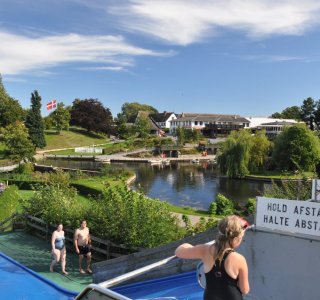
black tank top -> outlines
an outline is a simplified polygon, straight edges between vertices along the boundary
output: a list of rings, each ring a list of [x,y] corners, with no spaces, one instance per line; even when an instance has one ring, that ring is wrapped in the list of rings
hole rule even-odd
[[[233,250],[230,249],[226,251],[223,257],[221,264],[216,260],[214,265],[212,269],[207,273],[205,273],[206,283],[206,288],[204,294],[204,300],[242,300],[242,294],[240,290],[237,285],[237,279],[233,279],[226,273],[224,265],[225,261],[228,256]]]

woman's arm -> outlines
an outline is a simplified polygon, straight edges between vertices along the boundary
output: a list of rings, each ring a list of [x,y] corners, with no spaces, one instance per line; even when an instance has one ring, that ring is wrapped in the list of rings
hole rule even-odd
[[[180,258],[189,259],[203,259],[207,250],[207,248],[208,246],[203,244],[194,246],[190,244],[186,243],[185,243],[181,245],[175,250],[175,255]]]
[[[245,258],[241,255],[240,257],[239,255],[239,269],[238,284],[239,288],[243,295],[244,294],[248,294],[250,290],[249,284],[248,273],[248,268],[247,263]]]
[[[55,243],[56,235],[56,231],[54,231],[52,235],[51,242],[52,250],[55,250]]]

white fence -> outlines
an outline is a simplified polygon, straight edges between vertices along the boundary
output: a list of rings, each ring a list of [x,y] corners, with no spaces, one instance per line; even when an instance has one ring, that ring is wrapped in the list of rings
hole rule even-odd
[[[101,154],[103,153],[103,149],[102,148],[92,147],[77,147],[76,149],[75,147],[75,152],[78,153],[96,153]]]

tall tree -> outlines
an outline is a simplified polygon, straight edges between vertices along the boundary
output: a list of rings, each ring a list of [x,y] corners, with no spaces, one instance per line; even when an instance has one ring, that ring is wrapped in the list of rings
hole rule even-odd
[[[4,127],[17,121],[22,121],[24,117],[24,112],[18,100],[16,100],[10,97],[5,89],[3,84],[2,81],[1,74],[0,76],[0,127]]]
[[[136,102],[128,103],[130,102],[125,102],[122,106],[120,115],[119,113],[118,116],[118,118],[123,117],[127,120],[126,121],[133,117],[135,117],[139,111],[143,111],[153,113],[158,113],[157,109],[149,105],[143,104]]]
[[[44,122],[41,116],[41,98],[37,91],[35,89],[34,93],[31,93],[31,107],[29,111],[28,112],[26,119],[25,124],[28,129],[30,137],[34,146],[40,148],[44,148],[46,145],[45,137],[44,132]]]
[[[96,99],[85,99],[83,100],[77,99],[73,101],[73,105],[71,111],[71,120],[69,124],[79,126],[86,129],[89,132],[93,131],[94,132],[98,132],[110,134],[114,131],[113,124],[113,118],[111,113],[109,109],[104,107],[101,102]]]
[[[301,108],[297,106],[286,107],[282,112],[282,117],[286,119],[293,119],[298,121],[301,120]]]
[[[138,133],[138,134],[141,138],[145,138],[149,135],[151,127],[150,123],[150,119],[146,116],[140,116],[137,120],[134,126],[134,132]]]
[[[69,127],[70,119],[71,119],[71,115],[68,108],[63,105],[65,104],[61,103],[58,103],[56,110],[51,113],[50,116],[54,126],[59,134],[60,134],[61,130],[70,128]]]
[[[304,124],[297,124],[297,125],[286,127],[282,133],[276,138],[274,142],[273,159],[279,170],[287,170],[294,171],[298,170],[305,171],[314,171],[316,166],[320,160],[320,142],[318,137]]]
[[[311,130],[314,130],[314,123],[313,125],[314,119],[314,112],[316,105],[316,104],[313,98],[309,97],[308,98],[304,100],[302,105],[301,108],[301,117],[304,122],[308,125]]]
[[[29,137],[28,130],[22,122],[18,121],[9,125],[5,128],[2,128],[2,139],[7,149],[10,158],[15,161],[20,161],[26,159],[31,160],[34,154],[34,146],[32,142]]]
[[[251,135],[248,131],[243,130],[239,131],[232,131],[224,143],[222,147],[222,154],[218,156],[218,160],[220,171],[224,174],[231,178],[241,178],[249,174],[249,169],[250,151],[252,147],[252,139]]]
[[[317,102],[316,100],[316,104],[314,114],[314,123],[316,124],[317,130],[320,130],[320,98]]]
[[[263,169],[265,165],[265,163],[268,157],[268,153],[269,153],[271,147],[271,143],[267,138],[265,132],[265,130],[260,130],[262,131],[257,131],[255,135],[252,138],[252,146],[250,150],[250,154],[249,167],[250,171],[255,171]]]
[[[293,119],[299,121],[301,120],[302,114],[301,108],[297,106],[292,106],[284,109],[281,113],[277,112],[271,115],[272,118],[289,119]]]

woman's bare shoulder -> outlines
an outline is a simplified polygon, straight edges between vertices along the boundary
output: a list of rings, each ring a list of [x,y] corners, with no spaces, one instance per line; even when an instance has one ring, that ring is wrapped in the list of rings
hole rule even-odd
[[[241,254],[237,252],[234,251],[230,253],[228,257],[231,260],[239,262],[246,262],[246,261],[245,257]]]

